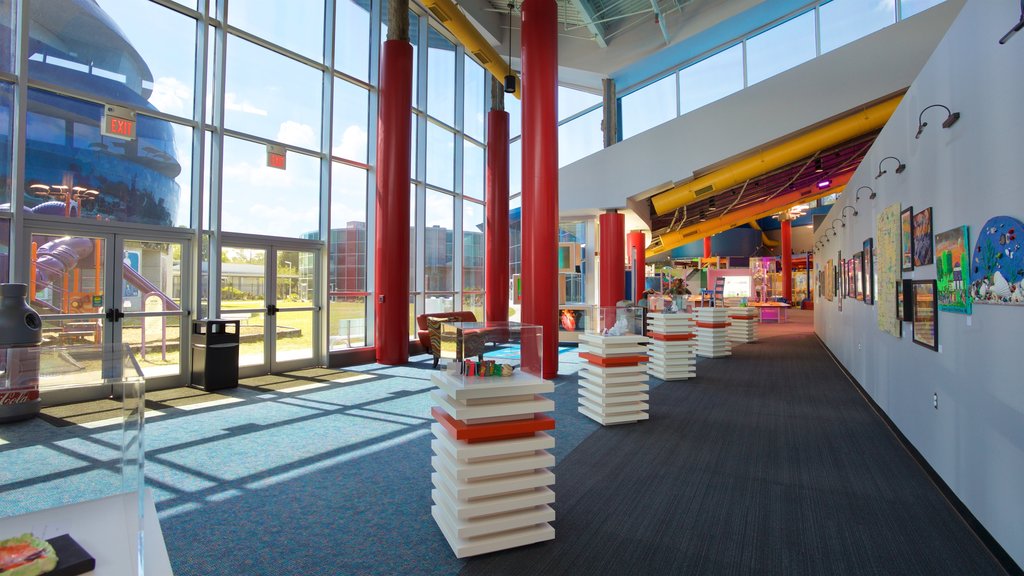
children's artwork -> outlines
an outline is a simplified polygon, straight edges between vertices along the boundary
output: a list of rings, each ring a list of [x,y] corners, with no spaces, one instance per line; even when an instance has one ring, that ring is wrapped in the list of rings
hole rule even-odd
[[[835,284],[833,259],[828,259],[825,266],[824,276],[825,282],[824,295],[826,300],[831,302],[834,297]]]
[[[1024,305],[1024,254],[1021,250],[1022,234],[1024,227],[1020,220],[1007,216],[997,216],[988,220],[981,229],[973,251],[971,260],[969,297],[979,304],[995,304]]]
[[[863,255],[864,294],[863,301],[870,306],[874,303],[875,284],[874,283],[874,272],[873,239],[869,238],[862,243],[864,248]]]
[[[875,269],[876,285],[884,288],[874,293],[878,303],[878,325],[880,330],[896,337],[902,337],[902,326],[896,315],[896,304],[894,300],[897,295],[892,286],[901,281],[900,242],[901,235],[900,224],[900,206],[897,202],[887,207],[878,215],[876,222],[875,249],[878,251],[873,263]]]
[[[853,286],[854,298],[863,301],[864,299],[864,288],[863,265],[863,260],[864,256],[863,252],[859,252],[854,255],[853,259],[854,281]]]
[[[914,269],[913,248],[913,208],[909,207],[901,211],[900,216],[901,244],[901,263],[902,271],[911,271]]]
[[[968,256],[969,252],[969,235],[967,226],[961,226],[935,235],[935,257],[938,298],[938,310],[966,314],[972,314],[972,301],[968,293],[968,284],[965,280],[965,273],[969,273]]]
[[[929,349],[938,350],[937,338],[938,334],[936,288],[936,280],[913,280],[912,285],[912,294],[914,310],[913,324],[913,341]]]
[[[932,209],[933,208],[929,207],[914,215],[913,218],[913,259],[915,267],[933,264]]]

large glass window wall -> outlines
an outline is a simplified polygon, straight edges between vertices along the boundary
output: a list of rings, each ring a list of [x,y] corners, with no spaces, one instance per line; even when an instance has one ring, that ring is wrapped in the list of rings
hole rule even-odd
[[[695,58],[663,76],[636,87],[620,87],[620,107],[621,139],[627,138],[729,95],[745,87],[762,81],[829,51],[833,50],[942,2],[941,0],[818,0],[781,20],[769,24],[737,39],[727,48],[719,48]]]
[[[189,277],[200,286],[177,286],[176,292],[194,290],[200,317],[215,312],[210,294],[219,294],[217,279],[208,274],[209,254],[220,233],[324,241],[328,350],[371,346],[375,201],[376,86],[380,47],[386,36],[386,0],[311,0],[298,11],[272,0],[165,1],[111,0],[75,3],[76,14],[61,13],[62,2],[25,1],[29,11],[29,53],[21,54],[8,26],[0,40],[0,280],[10,271],[11,205],[27,207],[26,219],[59,217],[147,226],[151,229],[195,229],[201,268]],[[410,11],[410,34],[414,53],[411,204],[410,314],[467,307],[482,314],[483,282],[484,165],[489,74],[421,7]],[[136,138],[128,141],[101,133],[105,105],[119,106],[137,115]],[[13,131],[15,81],[27,82],[26,123],[20,136]],[[11,184],[12,149],[24,141],[26,165],[24,185]],[[287,153],[284,169],[267,165],[267,145],[284,145]],[[0,18],[15,23],[17,3],[4,3]],[[14,76],[18,57],[27,62],[25,79]],[[25,197],[11,198],[14,189],[26,189]]]

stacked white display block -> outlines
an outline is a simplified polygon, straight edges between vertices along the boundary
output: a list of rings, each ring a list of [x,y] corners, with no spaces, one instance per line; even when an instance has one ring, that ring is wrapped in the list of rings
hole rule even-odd
[[[432,516],[457,557],[462,558],[553,539],[556,533],[550,524],[556,517],[551,505],[556,495],[549,487],[555,483],[555,475],[547,469],[555,465],[555,457],[547,451],[555,446],[554,438],[545,432],[554,428],[555,420],[540,413],[554,411],[554,402],[540,394],[553,392],[554,384],[517,368],[511,376],[468,376],[455,371],[432,372],[431,379],[438,389],[430,391],[435,403],[432,448]]]
[[[696,377],[695,340],[693,315],[688,313],[668,314],[652,313],[647,316],[647,333],[649,338],[647,348],[650,357],[647,366],[647,373],[663,380],[682,380]]]
[[[748,343],[756,341],[757,337],[756,333],[758,310],[752,307],[734,307],[729,309],[729,319],[730,325],[728,329],[728,338],[731,343]]]
[[[580,372],[579,404],[578,411],[603,425],[630,423],[648,419],[648,378],[644,363],[647,359],[646,338],[637,334],[614,336],[587,333],[580,336],[580,356],[587,361]]]
[[[695,309],[696,331],[696,356],[712,358],[726,357],[731,355],[731,345],[728,338],[729,316],[729,309],[724,307],[701,307]]]

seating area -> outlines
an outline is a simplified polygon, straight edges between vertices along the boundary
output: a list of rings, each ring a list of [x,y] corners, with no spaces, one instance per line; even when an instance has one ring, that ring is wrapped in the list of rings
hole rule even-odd
[[[478,343],[475,339],[469,338],[462,339],[442,337],[440,325],[445,322],[476,322],[477,318],[472,311],[455,311],[443,313],[427,313],[417,316],[417,335],[421,344],[433,357],[433,367],[437,367],[440,359],[445,358],[460,361],[466,357],[479,356],[482,361],[483,347],[484,343],[482,337]]]

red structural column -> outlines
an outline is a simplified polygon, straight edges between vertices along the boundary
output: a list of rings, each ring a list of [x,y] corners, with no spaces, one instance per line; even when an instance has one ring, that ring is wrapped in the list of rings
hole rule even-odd
[[[633,280],[633,300],[637,302],[645,288],[645,249],[646,245],[644,232],[635,230],[628,233],[627,238],[627,244],[628,248],[627,253],[632,266]]]
[[[524,322],[543,326],[543,378],[552,378],[557,375],[558,362],[557,353],[557,240],[558,210],[557,67],[558,39],[557,5],[555,0],[525,0],[521,6],[522,110],[522,278],[523,282],[522,313]]]
[[[788,219],[784,219],[781,224],[781,254],[783,285],[783,296],[786,302],[792,302],[792,260],[791,237],[791,221]]]
[[[485,321],[508,321],[509,306],[509,114],[501,110],[492,110],[487,114],[488,128],[486,180],[485,269]]]
[[[703,238],[703,257],[708,258],[712,257],[712,240],[711,235]]]
[[[624,298],[624,259],[624,215],[611,210],[599,216],[600,235],[599,240],[599,255],[600,259],[599,272],[600,281],[599,286],[600,295],[598,304],[603,307],[614,307],[616,303]]]
[[[380,72],[376,187],[375,278],[375,351],[377,362],[384,364],[404,364],[408,360],[409,332],[409,204],[410,162],[412,47],[407,40],[386,40],[383,45],[380,61]]]

